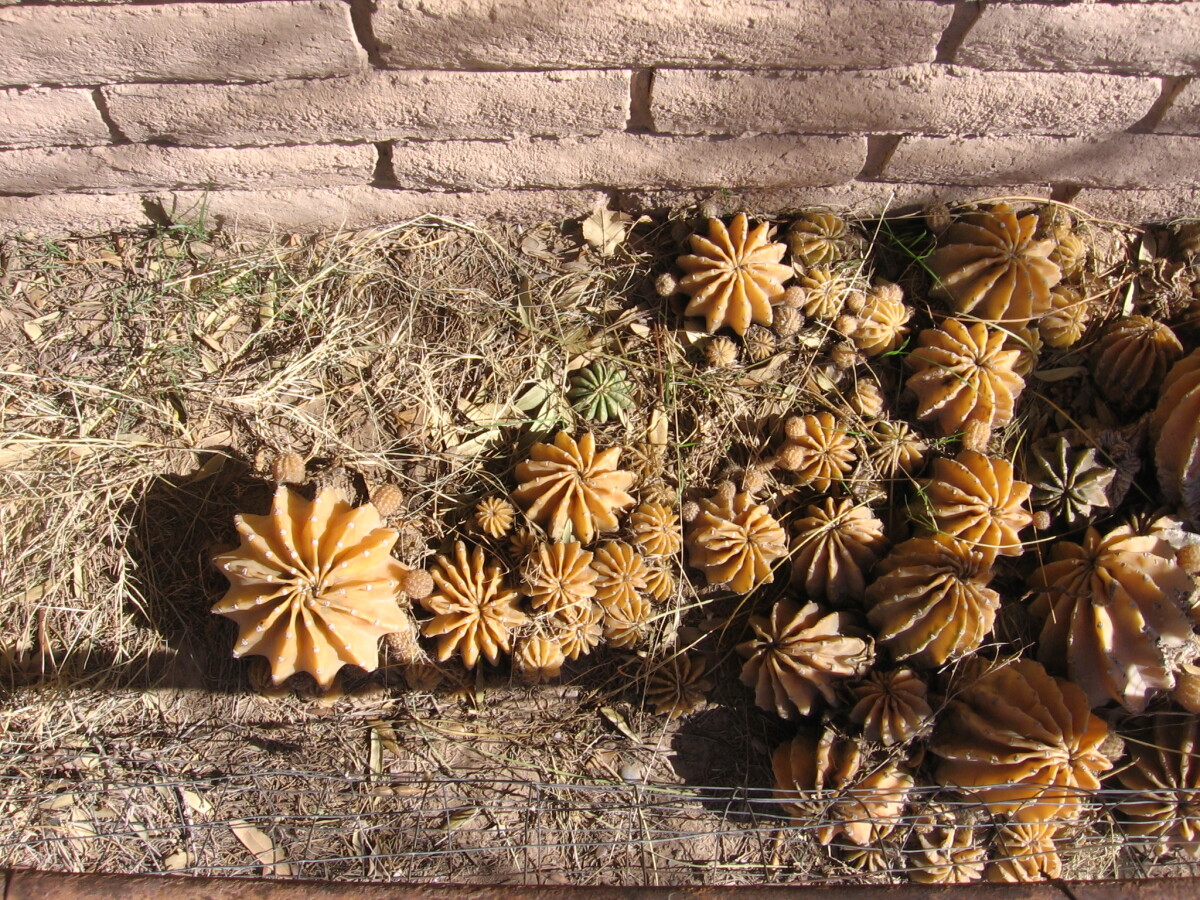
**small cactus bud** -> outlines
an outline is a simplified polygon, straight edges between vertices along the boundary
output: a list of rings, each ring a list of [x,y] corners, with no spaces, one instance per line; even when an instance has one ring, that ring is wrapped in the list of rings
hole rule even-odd
[[[715,368],[726,368],[735,364],[738,357],[738,349],[736,344],[728,338],[723,336],[716,336],[707,341],[705,345],[705,354],[708,364]]]
[[[390,482],[378,486],[371,491],[370,498],[372,503],[383,518],[387,519],[398,513],[403,507],[405,498],[399,486]]]
[[[299,454],[291,452],[278,455],[272,460],[271,467],[272,479],[281,484],[301,484],[305,479],[305,464],[303,459]]]
[[[401,589],[410,600],[420,600],[426,598],[433,592],[435,585],[431,575],[423,569],[412,569],[403,575],[401,582]]]
[[[805,323],[805,317],[798,309],[787,306],[776,307],[773,313],[773,322],[772,327],[777,335],[781,337],[790,337],[798,333]]]
[[[795,309],[800,309],[804,305],[806,298],[806,290],[798,285],[794,285],[787,288],[784,293],[782,299],[782,306]]]
[[[659,297],[669,297],[676,293],[678,288],[678,280],[674,274],[670,272],[664,272],[655,279],[655,290]]]

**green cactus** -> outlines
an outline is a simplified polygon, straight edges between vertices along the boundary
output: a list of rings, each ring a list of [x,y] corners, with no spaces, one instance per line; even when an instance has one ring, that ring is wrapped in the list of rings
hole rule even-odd
[[[626,372],[599,360],[571,375],[568,396],[572,402],[575,410],[588,419],[604,423],[611,418],[620,418],[624,411],[633,407],[632,388]]]

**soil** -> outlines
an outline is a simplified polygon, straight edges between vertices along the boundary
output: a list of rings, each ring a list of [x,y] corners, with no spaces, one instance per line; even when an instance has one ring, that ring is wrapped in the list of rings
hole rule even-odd
[[[210,559],[237,544],[233,515],[269,508],[271,459],[286,451],[303,456],[310,484],[336,483],[358,503],[387,482],[403,490],[396,555],[418,567],[464,538],[518,569],[507,542],[483,538],[470,522],[477,501],[513,489],[513,469],[535,441],[591,428],[603,446],[620,444],[642,483],[684,502],[710,496],[721,482],[766,479],[759,492],[785,525],[815,494],[764,464],[780,446],[786,416],[832,409],[862,435],[869,423],[850,407],[861,381],[877,383],[891,415],[912,418],[901,353],[839,365],[832,323],[812,320],[761,360],[711,367],[701,320],[683,317],[684,297],[660,289],[703,217],[684,209],[656,221],[605,217],[515,233],[429,218],[369,232],[249,241],[195,227],[50,241],[14,234],[3,243],[0,288],[0,743],[0,865],[67,870],[537,884],[742,884],[902,880],[922,811],[937,803],[989,828],[979,804],[920,778],[879,873],[860,870],[773,804],[771,754],[797,727],[758,707],[739,679],[747,621],[789,590],[785,574],[740,598],[675,561],[676,588],[636,648],[599,650],[569,664],[555,684],[525,686],[505,663],[468,672],[455,659],[404,666],[386,654],[378,671],[347,670],[327,695],[303,675],[274,687],[260,658],[233,659],[233,625],[209,611],[228,586]],[[1171,321],[1189,349],[1197,340],[1190,311],[1158,290],[1163,266],[1180,266],[1169,228],[1146,231],[1043,205],[1042,217],[1067,216],[1088,243],[1093,329],[1077,348],[1042,351],[1017,421],[991,443],[1011,457],[1029,440],[1072,424],[1081,402],[1094,403],[1085,358],[1099,323],[1135,308]],[[858,223],[841,274],[861,290],[878,278],[901,284],[918,330],[934,320],[923,261],[936,240],[924,217]],[[1058,840],[1066,877],[1196,875],[1195,866],[1176,854],[1157,858],[1123,838],[1109,801],[1101,797]],[[570,375],[598,358],[620,365],[633,380],[635,405],[619,420],[588,424],[565,398]],[[714,686],[702,708],[671,720],[645,702],[646,682],[663,661],[682,651],[704,659]],[[919,483],[886,484],[864,456],[844,490],[876,504],[893,543],[907,534]],[[1005,601],[995,638],[979,652],[997,657],[1031,643],[1023,582],[1036,559],[997,569]],[[1124,514],[1148,511],[1155,488],[1142,470]],[[1121,411],[1103,410],[1085,428],[1126,425]],[[813,718],[852,731],[842,709]],[[954,453],[953,440],[931,440],[940,452]]]

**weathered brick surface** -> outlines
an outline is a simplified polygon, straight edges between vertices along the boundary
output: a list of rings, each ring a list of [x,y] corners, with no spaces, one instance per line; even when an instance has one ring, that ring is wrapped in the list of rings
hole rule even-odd
[[[110,147],[25,149],[0,152],[0,192],[33,194],[60,191],[128,191],[181,188],[336,185],[371,182],[377,157],[374,146],[316,146],[279,148],[203,149],[161,147],[144,145],[123,145]]]
[[[0,234],[10,232],[28,232],[52,234],[71,232],[85,232],[92,233],[143,226],[149,223],[140,195],[136,194],[102,195],[78,194],[57,194],[31,197],[0,196]]]
[[[284,190],[189,192],[164,193],[153,197],[175,221],[190,222],[203,212],[207,222],[249,230],[311,232],[392,224],[429,214],[471,221],[495,219],[511,223],[531,223],[579,217],[607,200],[605,194],[595,191],[495,191],[467,193],[400,191],[364,186],[337,188]]]
[[[10,147],[108,143],[111,136],[89,91],[74,89],[0,89],[0,145]]]
[[[1179,186],[1168,190],[1113,190],[1098,188],[1084,188],[1072,199],[1072,203],[1094,215],[1128,223],[1158,222],[1181,217],[1194,218],[1200,214],[1200,187]]]
[[[991,69],[1039,69],[1043,70],[1137,72],[1160,74],[1188,74],[1200,70],[1200,2],[1125,4],[1072,3],[1065,6],[1024,3],[988,3],[957,52],[954,62]]]
[[[1200,134],[1200,80],[1192,80],[1183,87],[1175,97],[1172,104],[1166,111],[1155,130],[1161,133],[1188,134]]]
[[[0,8],[0,85],[45,84],[86,85],[128,81],[181,80],[253,80],[346,74],[366,67],[366,56],[354,35],[348,5],[337,0],[297,0],[290,2],[215,3],[147,5],[44,6]]]
[[[498,3],[491,0],[380,0],[372,25],[386,65],[398,68],[540,68],[674,66],[820,68],[871,68],[930,61],[953,9],[949,4],[895,0],[730,0],[718,3],[695,0],[611,0],[601,3],[582,3],[575,0],[530,0]]]
[[[705,201],[719,214],[727,216],[743,211],[764,216],[794,213],[806,209],[824,207],[863,217],[873,217],[917,212],[933,202],[953,203],[977,200],[980,196],[979,187],[854,181],[845,184],[818,188],[790,188],[720,192],[700,190],[643,190],[621,191],[618,196],[619,208],[638,213],[651,213],[696,206]],[[1050,197],[1050,188],[1044,185],[1013,185],[994,192],[1012,196]]]
[[[955,66],[921,65],[881,71],[835,72],[752,72],[665,70],[656,73],[651,94],[651,112],[657,130],[680,134],[761,132],[774,133],[897,133],[987,134],[1008,133],[1075,134],[1122,130],[1143,117],[1160,94],[1158,79],[1096,74],[987,72]]]
[[[112,119],[132,141],[163,140],[186,145],[241,145],[346,140],[379,141],[400,138],[440,140],[501,138],[521,134],[553,135],[588,134],[623,130],[629,114],[629,71],[521,73],[424,72],[386,72],[324,80],[286,80],[268,84],[238,85],[193,85],[157,84],[116,86],[104,90]]]
[[[427,142],[394,145],[393,165],[399,187],[418,189],[485,190],[508,188],[654,187],[763,187],[837,184],[852,178],[862,169],[866,156],[866,138],[748,136],[726,139],[618,134],[599,137],[547,140],[525,139],[503,142]]]
[[[985,185],[1051,182],[1065,182],[1119,189],[1194,184],[1200,168],[1200,138],[1149,134],[1119,134],[1101,138],[1007,137],[956,138],[912,137],[902,139],[881,176],[888,181]]]

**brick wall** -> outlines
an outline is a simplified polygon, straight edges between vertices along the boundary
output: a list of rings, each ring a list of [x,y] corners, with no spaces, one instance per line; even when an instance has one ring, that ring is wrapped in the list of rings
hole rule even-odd
[[[100,228],[203,215],[252,227],[300,230],[381,223],[428,213],[469,217],[551,218],[578,215],[602,200],[642,210],[692,202],[716,193],[728,203],[770,213],[824,203],[868,213],[911,208],[933,200],[1013,194],[1054,197],[1123,219],[1156,219],[1200,213],[1200,0],[1047,3],[959,0],[260,0],[256,2],[0,2],[0,229]]]

